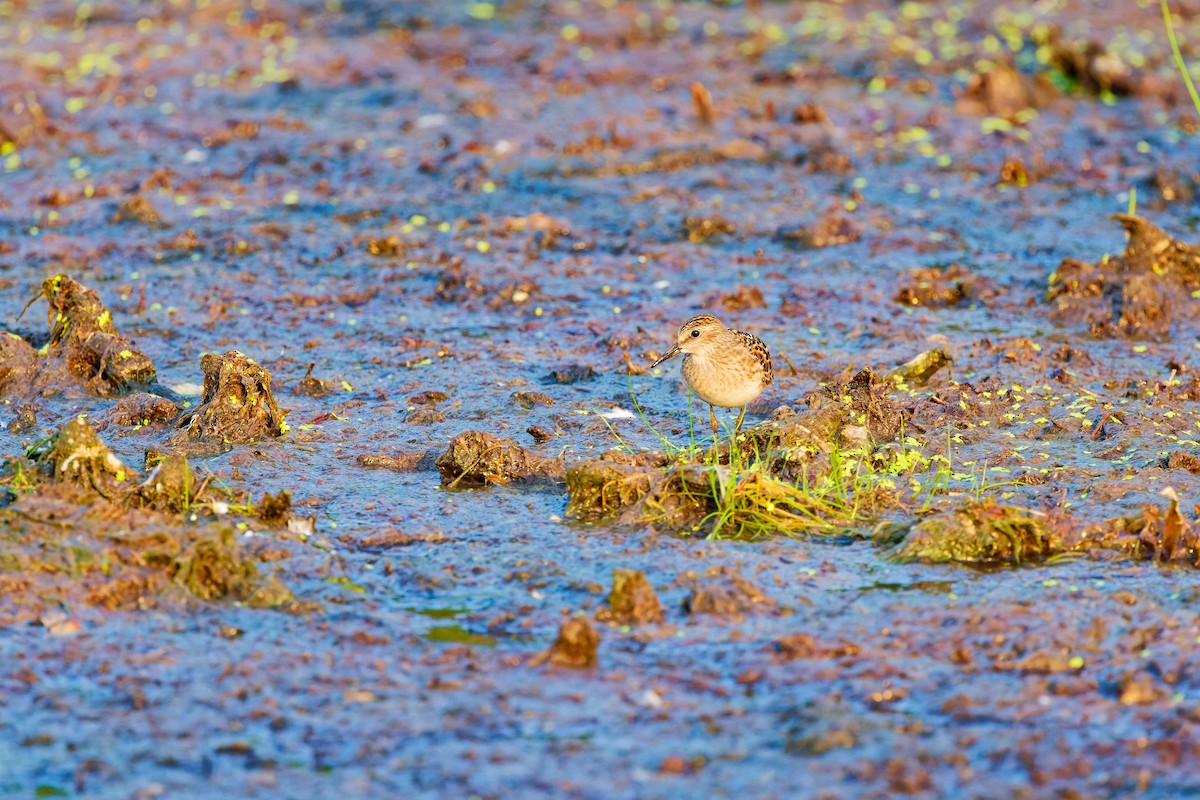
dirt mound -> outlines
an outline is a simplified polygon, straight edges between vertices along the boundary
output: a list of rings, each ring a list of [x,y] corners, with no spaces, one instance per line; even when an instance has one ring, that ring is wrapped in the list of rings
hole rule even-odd
[[[1182,319],[1195,319],[1197,305],[1192,293],[1200,288],[1200,247],[1174,239],[1144,218],[1128,215],[1115,215],[1129,234],[1125,252],[1117,257],[1106,256],[1094,264],[1071,258],[1064,259],[1052,275],[1046,299],[1052,306],[1051,318],[1057,322],[1086,324],[1093,335],[1108,338],[1120,337],[1164,341],[1170,338],[1174,321]]]

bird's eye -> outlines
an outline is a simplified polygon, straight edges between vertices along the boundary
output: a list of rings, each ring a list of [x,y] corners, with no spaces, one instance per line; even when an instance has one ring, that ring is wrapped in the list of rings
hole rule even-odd
[[[691,331],[691,335],[694,339],[695,338],[700,336],[700,331],[697,329],[695,329]]]

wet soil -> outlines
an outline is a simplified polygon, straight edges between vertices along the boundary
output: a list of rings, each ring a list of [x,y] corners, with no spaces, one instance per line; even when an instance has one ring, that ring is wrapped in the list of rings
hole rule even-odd
[[[0,423],[0,705],[0,795],[16,797],[425,797],[1180,797],[1200,793],[1199,591],[1200,321],[1197,317],[1197,117],[1172,66],[1157,6],[1092,2],[1012,8],[988,3],[542,3],[211,0],[187,4],[24,3],[0,3]],[[765,340],[776,364],[776,384],[749,409],[747,443],[796,433],[776,462],[789,481],[828,476],[842,451],[859,452],[880,496],[814,537],[707,538],[711,497],[673,505],[679,525],[625,514],[669,483],[704,485],[709,467],[672,461],[671,448],[708,445],[706,409],[688,400],[675,369],[648,371],[682,321],[702,309]],[[1175,23],[1186,57],[1200,63],[1200,17],[1182,5]]]

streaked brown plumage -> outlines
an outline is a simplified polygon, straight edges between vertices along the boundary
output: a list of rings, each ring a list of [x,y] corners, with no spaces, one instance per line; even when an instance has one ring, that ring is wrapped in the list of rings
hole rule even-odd
[[[760,395],[765,387],[773,383],[773,369],[768,348],[759,338],[747,332],[728,328],[711,314],[700,314],[688,320],[678,331],[676,345],[652,364],[653,368],[682,352],[684,356],[681,371],[691,390],[710,406],[710,417],[716,439],[719,432],[714,406],[740,409],[735,429],[740,432],[746,405]]]

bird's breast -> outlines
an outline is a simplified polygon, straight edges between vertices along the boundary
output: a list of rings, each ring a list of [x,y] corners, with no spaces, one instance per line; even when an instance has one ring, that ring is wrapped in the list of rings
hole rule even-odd
[[[706,403],[723,408],[741,408],[762,394],[764,377],[762,367],[751,359],[718,362],[686,353],[682,366],[683,377],[695,394]]]

